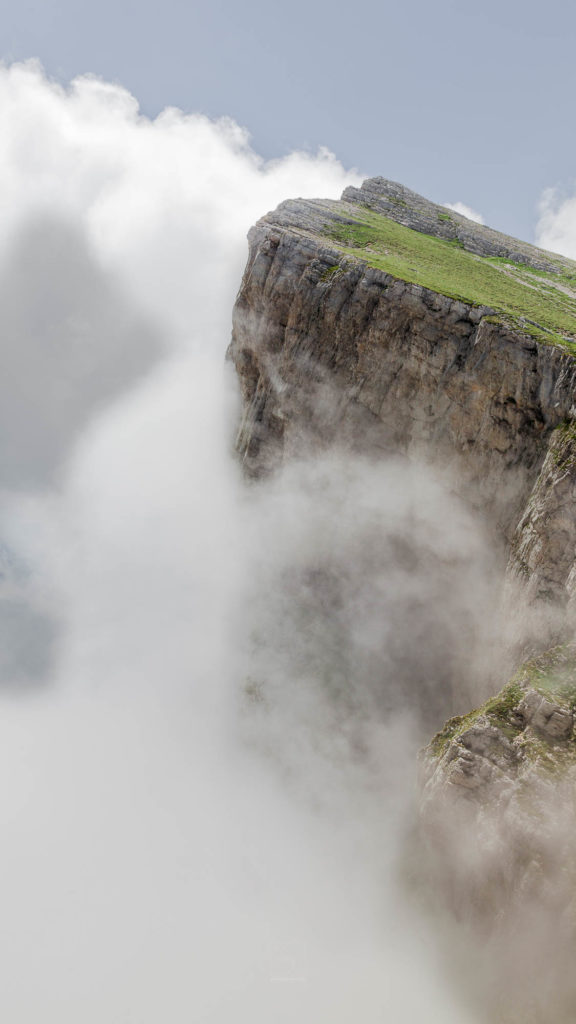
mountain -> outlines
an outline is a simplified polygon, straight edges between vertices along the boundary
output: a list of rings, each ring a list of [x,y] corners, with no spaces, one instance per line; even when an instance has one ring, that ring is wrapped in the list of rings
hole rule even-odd
[[[262,478],[287,461],[332,450],[376,460],[403,457],[433,465],[483,521],[502,560],[504,638],[500,674],[489,685],[505,687],[482,706],[448,721],[422,755],[422,805],[417,876],[481,936],[488,922],[499,937],[493,962],[496,995],[491,1020],[569,1021],[576,985],[566,985],[567,960],[576,950],[575,862],[571,843],[576,825],[575,778],[576,651],[573,642],[576,608],[576,263],[468,220],[382,177],[345,190],[340,200],[289,200],[261,219],[249,232],[249,257],[235,307],[230,351],[244,399],[237,445],[247,476]],[[515,960],[513,934],[536,920],[560,936],[555,954],[563,982],[543,993],[526,984],[525,1000],[517,994],[532,958],[536,971],[540,945],[526,941]]]
[[[509,578],[519,580],[529,600],[559,610],[572,623],[576,590],[576,406],[576,263],[467,220],[379,177],[345,190],[341,201],[291,200],[261,219],[249,233],[249,259],[235,307],[231,353],[240,381],[245,406],[237,444],[248,474],[260,476],[289,458],[332,447],[378,457],[387,453],[402,453],[453,471],[460,494],[483,515],[507,549]]]

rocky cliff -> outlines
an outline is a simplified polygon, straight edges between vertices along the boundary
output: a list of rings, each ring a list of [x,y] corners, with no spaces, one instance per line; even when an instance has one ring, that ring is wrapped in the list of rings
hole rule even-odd
[[[417,873],[478,939],[490,933],[492,941],[483,963],[493,979],[490,1021],[571,1022],[576,986],[571,984],[571,959],[576,953],[576,858],[574,854],[576,754],[576,650],[573,643],[576,595],[576,264],[477,224],[382,178],[346,190],[340,201],[288,201],[259,221],[249,234],[249,258],[235,308],[230,356],[236,366],[244,402],[237,446],[248,476],[262,477],[287,460],[333,448],[379,460],[391,454],[432,464],[482,517],[501,551],[508,659],[518,670],[500,693],[475,710],[450,720],[424,751],[422,763],[422,816],[417,847],[424,852]],[[551,931],[546,978],[540,969],[543,932]]]
[[[548,608],[570,610],[576,584],[574,561],[576,435],[573,428],[576,375],[576,264],[472,222],[379,177],[345,191],[341,201],[288,201],[259,221],[249,234],[249,258],[235,308],[231,354],[240,380],[244,402],[238,445],[247,473],[260,476],[288,458],[333,447],[379,457],[387,453],[403,453],[450,470],[462,497],[479,509],[507,550],[509,588]],[[561,629],[554,613],[550,632]]]

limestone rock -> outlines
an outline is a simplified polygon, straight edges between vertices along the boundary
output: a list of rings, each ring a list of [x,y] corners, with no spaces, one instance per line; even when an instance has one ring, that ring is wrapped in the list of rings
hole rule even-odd
[[[538,731],[552,739],[566,740],[570,738],[573,729],[574,719],[572,710],[548,699],[541,694],[534,690],[529,690],[523,699],[515,710],[518,717]]]

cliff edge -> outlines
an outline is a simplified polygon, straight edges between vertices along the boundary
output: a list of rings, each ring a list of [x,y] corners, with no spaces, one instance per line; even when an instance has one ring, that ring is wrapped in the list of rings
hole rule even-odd
[[[357,188],[346,188],[341,200],[289,200],[261,219],[249,232],[249,257],[235,307],[230,355],[236,367],[244,401],[238,448],[248,475],[264,475],[286,459],[334,447],[379,458],[387,454],[405,454],[449,470],[463,499],[479,510],[508,555],[508,580],[534,603],[567,612],[570,622],[576,587],[576,404],[576,263],[494,231],[381,178],[372,178]]]

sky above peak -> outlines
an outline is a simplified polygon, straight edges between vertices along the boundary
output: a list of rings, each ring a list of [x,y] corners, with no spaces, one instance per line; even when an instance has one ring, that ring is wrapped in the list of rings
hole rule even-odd
[[[381,175],[399,181],[439,202],[464,203],[480,213],[486,223],[533,241],[542,192],[552,188],[571,195],[576,177],[576,135],[573,130],[574,62],[576,9],[562,0],[552,0],[544,7],[533,0],[487,0],[481,5],[456,0],[416,1],[409,5],[369,0],[359,6],[295,0],[285,7],[260,0],[216,0],[208,5],[178,0],[101,0],[98,6],[75,0],[30,0],[26,4],[0,3],[3,30],[1,56],[6,63],[36,57],[50,76],[63,83],[88,72],[123,85],[136,96],[144,113],[153,117],[168,105],[216,118],[227,114],[250,132],[255,150],[265,158],[281,157],[294,150],[329,147],[346,167],[355,167],[363,176]]]

